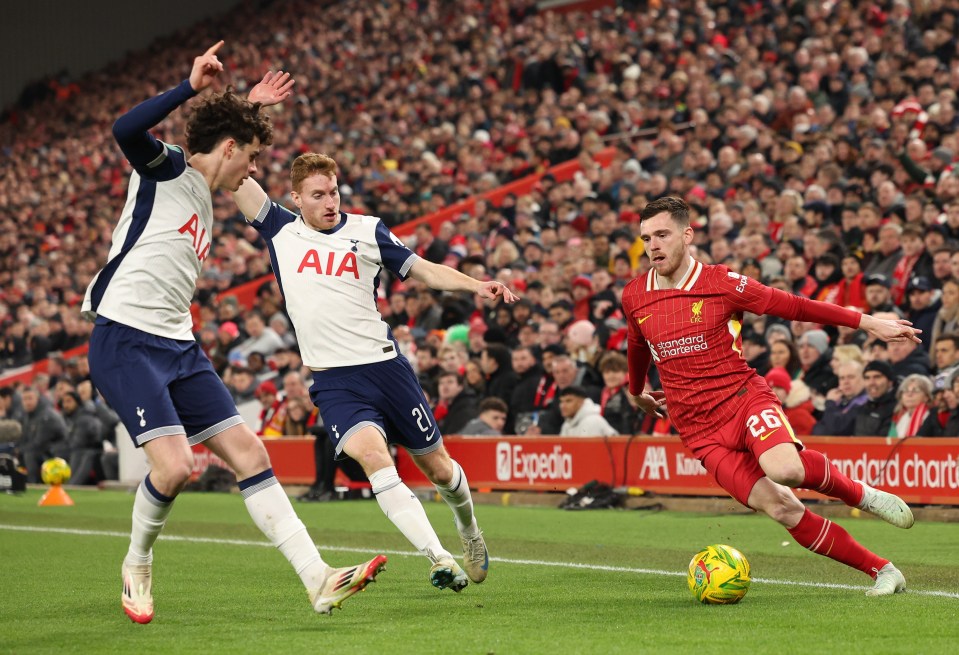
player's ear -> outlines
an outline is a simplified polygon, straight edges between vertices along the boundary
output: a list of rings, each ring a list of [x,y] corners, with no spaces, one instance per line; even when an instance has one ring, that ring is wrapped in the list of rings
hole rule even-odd
[[[694,231],[692,226],[687,226],[684,230],[683,236],[684,244],[688,246],[692,243],[694,236]]]
[[[224,140],[222,148],[223,155],[228,159],[233,157],[236,153],[237,147],[237,143],[235,139],[232,138],[228,138]]]
[[[297,207],[302,209],[302,203],[300,195],[295,191],[291,191],[291,198]]]

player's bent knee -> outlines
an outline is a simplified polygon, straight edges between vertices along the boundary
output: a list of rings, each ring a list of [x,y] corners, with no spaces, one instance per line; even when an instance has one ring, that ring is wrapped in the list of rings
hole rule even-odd
[[[772,471],[766,471],[767,476],[776,483],[794,488],[800,486],[805,478],[805,470],[800,461],[798,466],[794,464],[783,464],[776,466]]]
[[[762,509],[769,517],[788,528],[794,527],[799,521],[805,509],[802,504],[789,489],[781,487],[774,497],[770,498]]]
[[[433,484],[442,486],[450,484],[452,481],[454,469],[453,462],[445,448],[440,448],[425,455],[413,456],[414,461],[420,469]]]

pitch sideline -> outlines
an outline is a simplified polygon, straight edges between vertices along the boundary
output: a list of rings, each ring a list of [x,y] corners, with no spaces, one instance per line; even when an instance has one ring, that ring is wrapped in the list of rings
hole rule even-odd
[[[490,561],[505,564],[515,564],[622,573],[679,577],[686,577],[686,573],[682,572],[643,568],[625,567],[569,562],[491,557]],[[64,534],[79,536],[113,537],[129,539],[129,532],[104,531],[36,526],[27,526],[0,524],[0,530],[27,532]],[[272,544],[262,541],[182,536],[175,535],[160,535],[160,541],[263,547],[273,548]],[[868,587],[844,584],[794,581],[763,578],[753,578],[753,581],[764,584],[861,591]],[[934,590],[920,590],[908,589],[909,594],[959,599],[959,593]],[[367,549],[316,544],[321,552],[330,551],[368,554],[374,551]],[[419,553],[399,550],[376,550],[383,554],[408,557],[420,557]]]

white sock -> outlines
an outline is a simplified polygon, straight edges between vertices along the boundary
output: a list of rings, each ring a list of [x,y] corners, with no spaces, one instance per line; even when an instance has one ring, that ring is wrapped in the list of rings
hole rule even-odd
[[[262,473],[251,477],[238,483],[248,511],[257,526],[288,560],[308,590],[315,590],[321,587],[327,576],[330,567],[325,563],[309,535],[305,526],[296,514],[289,500],[270,468]]]
[[[399,477],[395,467],[386,467],[375,472],[369,476],[373,492],[383,512],[419,552],[436,558],[451,557],[450,553],[443,548],[425,513],[421,503]]]
[[[132,520],[131,539],[126,560],[134,564],[152,564],[152,547],[163,527],[172,507],[174,497],[168,497],[157,491],[147,475],[137,490],[133,507]]]
[[[479,530],[474,513],[470,490],[464,471],[456,461],[452,459],[453,471],[453,476],[448,486],[434,485],[438,492],[453,511],[457,528],[460,534],[467,537],[475,537]]]

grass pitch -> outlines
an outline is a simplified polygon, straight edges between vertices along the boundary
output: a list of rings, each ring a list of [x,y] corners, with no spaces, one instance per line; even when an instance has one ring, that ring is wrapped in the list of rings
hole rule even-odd
[[[72,491],[75,507],[38,508],[39,491],[0,497],[0,652],[5,653],[430,653],[482,654],[677,653],[743,652],[748,653],[952,653],[959,638],[959,572],[951,560],[959,535],[959,524],[923,523],[903,532],[874,519],[839,520],[859,541],[895,562],[907,576],[908,593],[872,600],[862,594],[870,581],[861,574],[800,548],[782,529],[764,517],[608,510],[569,513],[556,509],[477,506],[492,557],[489,579],[458,594],[433,589],[428,582],[428,561],[415,554],[373,501],[294,505],[330,564],[343,567],[384,551],[390,560],[378,583],[347,601],[332,617],[314,615],[296,575],[253,525],[238,494],[182,494],[155,549],[154,582],[157,618],[148,626],[131,624],[120,608],[120,564],[127,547],[132,496],[126,492]],[[686,587],[685,568],[694,552],[711,543],[729,543],[750,559],[754,581],[743,603],[731,606],[703,606],[694,600]],[[447,548],[458,554],[458,542],[446,504],[426,503],[427,512]]]

